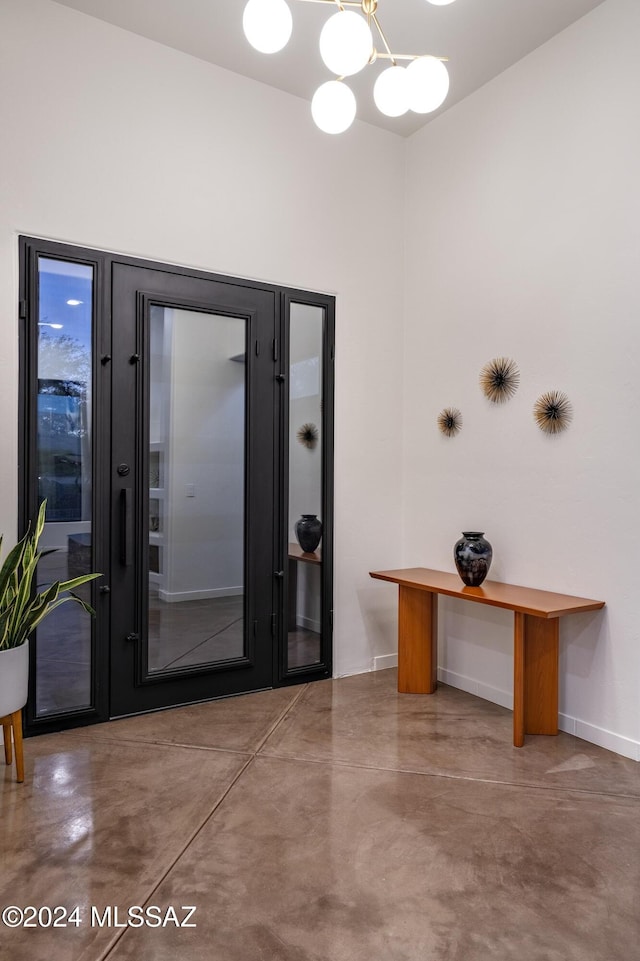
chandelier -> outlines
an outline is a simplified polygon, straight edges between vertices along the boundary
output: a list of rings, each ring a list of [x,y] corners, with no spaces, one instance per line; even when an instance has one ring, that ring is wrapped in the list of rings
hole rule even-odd
[[[389,117],[398,117],[411,110],[419,114],[427,114],[438,108],[445,100],[449,87],[449,76],[444,63],[449,58],[424,55],[392,53],[377,16],[378,0],[297,0],[329,5],[336,11],[326,22],[320,34],[319,44],[322,60],[336,78],[323,83],[314,94],[311,106],[312,116],[317,126],[326,133],[335,134],[342,133],[350,127],[356,115],[356,98],[344,80],[379,60],[389,60],[391,64],[379,73],[373,88],[374,101],[380,112]],[[244,32],[252,46],[262,53],[275,53],[284,48],[290,38],[293,24],[292,15],[286,0],[248,0],[243,15]],[[447,5],[454,0],[427,0],[437,6]],[[378,50],[375,45],[373,27],[381,41],[382,49]],[[408,66],[402,66],[398,61],[409,61]],[[357,8],[357,12],[345,8]]]

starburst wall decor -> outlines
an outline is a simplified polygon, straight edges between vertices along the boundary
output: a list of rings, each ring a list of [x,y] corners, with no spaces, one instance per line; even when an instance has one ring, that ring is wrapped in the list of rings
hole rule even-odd
[[[493,359],[482,368],[480,375],[480,385],[483,392],[488,399],[494,403],[504,403],[514,395],[519,385],[520,379],[520,373],[516,362],[506,357],[499,357]]]
[[[309,449],[314,449],[317,445],[319,435],[317,426],[312,423],[305,423],[297,430],[297,439],[303,446]]]
[[[573,417],[573,409],[567,394],[558,390],[550,390],[541,395],[535,403],[533,413],[539,428],[546,433],[557,434],[567,429]]]
[[[457,408],[449,407],[442,410],[437,419],[437,424],[439,429],[445,436],[454,437],[462,429],[462,414]]]

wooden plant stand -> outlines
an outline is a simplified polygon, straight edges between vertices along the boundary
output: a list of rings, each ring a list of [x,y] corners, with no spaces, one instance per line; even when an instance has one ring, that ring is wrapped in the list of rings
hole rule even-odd
[[[21,784],[24,780],[24,763],[23,748],[22,725],[22,709],[0,718],[3,729],[5,760],[7,765],[11,765],[13,752],[12,745],[12,734],[13,736],[13,747],[15,751],[16,770],[17,780]]]

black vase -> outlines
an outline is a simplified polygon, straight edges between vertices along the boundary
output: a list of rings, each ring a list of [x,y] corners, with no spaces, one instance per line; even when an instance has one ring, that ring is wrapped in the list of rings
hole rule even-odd
[[[296,522],[294,528],[296,536],[300,546],[304,552],[314,552],[318,546],[320,542],[322,534],[322,524],[315,514],[303,514],[300,519]]]
[[[475,587],[479,586],[487,576],[491,564],[493,553],[491,545],[484,537],[483,532],[463,532],[463,537],[454,544],[454,559],[459,574],[465,585]]]

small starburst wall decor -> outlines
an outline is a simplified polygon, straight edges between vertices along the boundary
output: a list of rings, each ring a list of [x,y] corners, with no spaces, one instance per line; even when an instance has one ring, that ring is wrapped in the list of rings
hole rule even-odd
[[[488,399],[494,403],[504,403],[514,395],[519,385],[520,379],[520,373],[516,362],[506,357],[500,357],[490,360],[482,369],[480,375],[480,385],[483,392]]]
[[[445,436],[452,437],[456,436],[462,427],[462,417],[461,413],[457,408],[447,407],[440,412],[437,419],[437,424],[439,429]]]
[[[573,409],[567,394],[558,390],[550,390],[541,395],[535,402],[533,413],[538,426],[542,431],[552,434],[557,434],[567,429],[573,417]]]
[[[297,438],[300,444],[309,449],[314,449],[317,445],[319,434],[318,429],[314,423],[305,423],[297,430]]]

